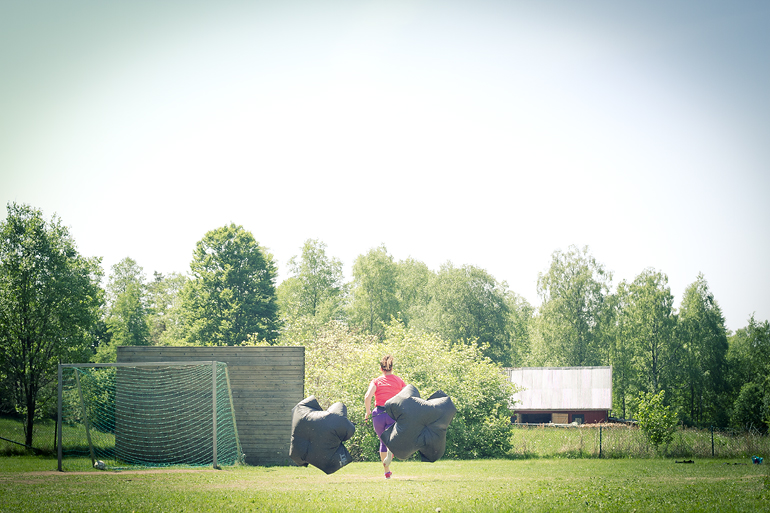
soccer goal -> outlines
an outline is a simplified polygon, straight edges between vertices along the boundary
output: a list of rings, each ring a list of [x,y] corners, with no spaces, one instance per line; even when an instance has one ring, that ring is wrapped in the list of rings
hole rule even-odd
[[[111,469],[181,465],[188,466],[233,465],[244,460],[238,436],[226,363],[211,361],[192,362],[165,362],[98,364],[60,364],[58,370],[58,411],[57,432],[58,468],[62,472],[65,461],[68,468],[79,468],[89,461],[93,467]]]

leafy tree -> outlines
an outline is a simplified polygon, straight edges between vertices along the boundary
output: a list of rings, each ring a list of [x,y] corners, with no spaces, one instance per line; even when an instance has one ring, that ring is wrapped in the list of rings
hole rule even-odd
[[[752,352],[752,346],[748,331],[748,326],[738,330],[728,338],[727,369],[727,380],[729,403],[732,404],[737,398],[743,385],[749,382],[757,381],[757,362],[753,359]]]
[[[765,376],[770,375],[770,322],[757,322],[752,314],[747,326],[736,331],[728,340],[728,384],[736,399],[742,385],[748,382],[760,382]]]
[[[263,251],[252,235],[241,226],[231,224],[206,233],[203,239],[197,243],[191,267],[191,280],[186,283],[182,291],[181,308],[186,342],[200,345],[231,346],[244,342],[252,334],[271,343],[277,339],[279,326],[275,285],[276,269],[271,255]]]
[[[523,298],[508,290],[507,284],[499,282],[483,269],[469,265],[458,267],[446,262],[435,274],[423,263],[410,258],[396,263],[382,246],[358,258],[354,266],[353,299],[351,307],[351,320],[366,331],[383,338],[385,326],[393,319],[397,319],[407,327],[422,333],[434,333],[452,343],[476,343],[489,358],[502,365],[512,365],[515,356],[519,362],[528,351],[529,325],[534,310]]]
[[[32,445],[35,415],[49,398],[44,395],[57,378],[57,362],[86,362],[90,354],[92,328],[97,320],[103,296],[99,283],[102,271],[99,258],[85,258],[78,253],[75,242],[58,217],[54,216],[47,223],[40,211],[29,206],[12,203],[7,206],[7,219],[0,224],[0,368],[10,384],[14,404],[18,412],[24,415],[25,444]]]
[[[632,348],[631,364],[635,377],[636,389],[641,392],[650,392],[654,394],[677,382],[681,363],[680,345],[675,335],[676,315],[673,306],[673,297],[668,286],[666,275],[651,269],[646,269],[628,287],[627,305],[623,308],[621,321],[625,329],[625,335]]]
[[[155,271],[153,281],[147,284],[147,296],[149,313],[148,322],[150,333],[150,345],[169,345],[178,344],[182,336],[181,332],[182,326],[180,314],[181,293],[188,279],[184,275],[177,273],[166,275]]]
[[[654,394],[649,392],[642,393],[639,398],[636,416],[638,420],[640,428],[651,443],[658,449],[662,446],[666,446],[672,441],[678,420],[675,414],[670,407],[664,404],[665,396],[665,391],[662,390]]]
[[[752,315],[747,326],[737,331],[729,340],[728,363],[729,372],[728,380],[733,400],[733,409],[730,421],[731,425],[740,429],[757,429],[764,430],[770,423],[770,361],[770,325],[769,321],[759,322]]]
[[[131,286],[138,284],[143,287],[145,280],[144,272],[142,267],[138,265],[136,261],[127,257],[112,266],[111,272],[106,289],[106,299],[109,307],[116,302],[121,294],[125,293]]]
[[[750,382],[743,385],[733,407],[733,411],[731,417],[731,425],[735,428],[748,431],[753,430],[766,431],[765,417],[763,409],[765,392],[760,384],[754,382]]]
[[[619,284],[616,293],[608,296],[607,300],[609,316],[607,334],[608,338],[609,358],[608,362],[612,367],[613,386],[612,388],[614,409],[621,418],[627,418],[629,398],[636,392],[634,383],[639,381],[635,379],[636,373],[632,366],[632,360],[635,349],[630,337],[633,332],[633,324],[630,311],[626,311],[630,304],[631,299],[629,285],[624,281]]]
[[[450,262],[443,265],[430,284],[431,301],[428,307],[429,329],[454,344],[474,342],[478,344],[486,356],[504,366],[510,366],[512,353],[511,340],[508,330],[510,314],[507,284],[498,282],[484,270],[474,266],[454,267]]]
[[[770,374],[770,321],[757,322],[752,314],[746,329],[746,335],[748,339],[750,357],[753,363],[752,373],[756,375],[762,374],[766,375]]]
[[[276,295],[278,307],[278,313],[282,328],[279,339],[282,343],[299,342],[303,340],[314,336],[322,323],[317,323],[315,317],[304,315],[301,314],[301,303],[295,300],[302,294],[302,282],[298,277],[290,276],[282,281],[276,288]],[[249,336],[249,343],[253,342],[253,336]]]
[[[385,327],[392,319],[397,317],[399,312],[399,305],[396,288],[397,267],[384,245],[372,249],[365,255],[360,255],[356,260],[353,267],[352,301],[350,317],[353,323],[361,327],[368,333],[374,334],[381,338],[384,336]]]
[[[279,285],[277,290],[282,320],[289,336],[301,336],[304,326],[310,329],[309,336],[315,335],[319,327],[334,319],[340,319],[343,315],[344,287],[341,262],[336,258],[329,257],[326,253],[326,244],[315,239],[309,239],[304,243],[300,257],[294,256],[288,261],[292,275]]]
[[[526,299],[512,291],[506,291],[505,298],[507,305],[508,315],[507,326],[506,330],[509,338],[509,363],[505,366],[523,366],[530,360],[530,333],[535,310]]]
[[[543,322],[537,324],[541,328],[539,341],[544,345],[542,349],[548,362],[555,365],[576,366],[596,365],[607,361],[606,348],[601,343],[602,320],[605,315],[605,298],[609,293],[612,275],[588,253],[587,246],[581,249],[571,245],[566,253],[559,250],[553,253],[550,267],[547,273],[538,275],[537,287],[542,303],[539,314]]]
[[[720,308],[709,289],[704,277],[701,273],[695,282],[686,289],[678,315],[677,332],[682,345],[685,361],[684,368],[686,384],[684,396],[685,403],[684,407],[689,417],[697,422],[724,425],[726,420],[723,415],[727,405],[723,402],[727,386],[726,378],[728,342],[724,319]]]
[[[317,240],[309,239],[303,245],[301,258],[294,257],[288,261],[292,272],[300,281],[301,294],[297,298],[301,314],[316,317],[321,317],[323,321],[331,320],[334,314],[338,312],[342,298],[343,286],[342,264],[339,259],[327,256],[326,251],[326,244]]]
[[[411,258],[397,262],[396,285],[396,294],[400,310],[399,317],[408,328],[415,321],[419,327],[423,317],[431,298],[429,291],[429,287],[435,275],[426,264]]]
[[[116,358],[116,347],[121,346],[137,346],[148,345],[150,332],[147,320],[148,310],[146,302],[146,296],[143,269],[132,259],[127,257],[114,265],[107,286],[108,311],[105,322],[110,336],[110,342],[99,346],[93,361],[102,363],[107,362],[114,362]]]

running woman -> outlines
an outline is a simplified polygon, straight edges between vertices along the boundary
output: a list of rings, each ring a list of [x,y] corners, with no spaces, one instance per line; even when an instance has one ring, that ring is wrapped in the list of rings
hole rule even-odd
[[[392,355],[385,355],[380,362],[380,370],[382,375],[374,379],[370,383],[364,399],[366,411],[365,422],[372,416],[373,425],[376,433],[380,439],[380,446],[379,450],[385,473],[385,478],[390,479],[392,475],[390,468],[393,455],[382,441],[381,436],[383,432],[396,422],[386,412],[384,406],[386,401],[399,393],[405,386],[405,382],[393,373],[393,359]],[[371,399],[375,397],[375,410],[371,411]]]

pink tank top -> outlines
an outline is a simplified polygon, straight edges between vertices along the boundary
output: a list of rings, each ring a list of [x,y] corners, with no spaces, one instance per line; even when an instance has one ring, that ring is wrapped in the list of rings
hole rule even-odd
[[[384,375],[374,379],[373,382],[376,386],[375,393],[375,400],[376,406],[384,406],[386,401],[399,393],[405,386],[405,382],[399,377],[393,374],[388,375]]]

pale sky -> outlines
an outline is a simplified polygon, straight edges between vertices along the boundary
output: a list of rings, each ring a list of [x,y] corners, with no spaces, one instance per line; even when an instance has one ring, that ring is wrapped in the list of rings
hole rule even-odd
[[[243,226],[276,257],[281,278],[288,276],[287,262],[308,238],[320,239],[344,265],[347,279],[356,257],[383,243],[397,261],[412,257],[437,270],[443,262],[480,266],[537,306],[536,277],[548,269],[553,251],[583,245],[614,274],[614,285],[651,267],[666,273],[678,308],[685,288],[702,271],[732,330],[744,327],[753,311],[758,320],[770,319],[770,4],[766,1],[405,1],[43,1],[0,0],[0,189],[3,202],[26,203],[63,219],[84,256],[102,256],[106,274],[121,258],[132,257],[146,272],[188,272],[194,246],[207,231],[233,222]]]

